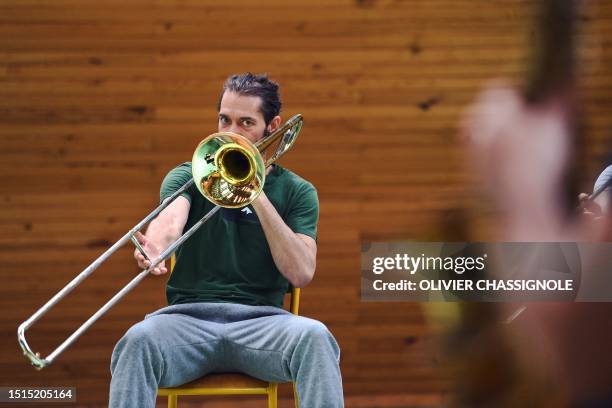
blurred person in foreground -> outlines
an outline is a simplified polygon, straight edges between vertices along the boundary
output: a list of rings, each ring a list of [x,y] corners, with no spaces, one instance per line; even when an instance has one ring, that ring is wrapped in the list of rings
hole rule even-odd
[[[544,28],[534,70],[525,91],[500,81],[491,83],[478,97],[463,120],[463,135],[476,172],[483,175],[484,189],[499,208],[497,240],[522,242],[601,241],[609,237],[612,229],[605,195],[594,201],[581,194],[583,217],[570,217],[564,198],[569,164],[574,157],[577,112],[573,63],[573,25],[576,18],[574,2],[567,0],[547,0],[542,2],[544,18],[540,28]],[[506,325],[502,321],[517,308],[516,304],[480,305],[464,306],[464,321],[473,322],[467,349],[482,350],[484,356],[475,355],[465,362],[467,391],[458,393],[457,406],[612,406],[612,354],[608,351],[612,340],[612,306],[608,303],[527,303],[522,313]],[[612,274],[598,269],[585,269],[583,275],[605,274],[611,280]],[[596,184],[596,188],[604,182],[610,170],[606,169]],[[496,383],[491,378],[503,379]]]
[[[563,175],[568,161],[571,130],[567,107],[563,99],[553,98],[537,105],[527,104],[519,91],[506,85],[497,83],[489,86],[479,97],[465,123],[465,131],[471,153],[480,174],[484,174],[488,192],[501,210],[497,240],[522,242],[603,241],[612,232],[606,194],[601,194],[596,201],[587,200],[587,195],[581,194],[583,218],[570,219],[560,201]],[[545,403],[549,406],[612,406],[612,384],[609,379],[612,371],[612,356],[609,352],[609,346],[612,342],[612,306],[606,303],[542,303],[528,303],[523,311],[504,331],[511,350],[507,352],[517,356],[514,384],[507,384],[517,392],[512,398],[513,402]],[[499,325],[503,316],[508,316],[517,308],[516,304],[498,305],[499,311],[492,325]],[[584,270],[584,279],[603,274],[612,279],[607,270]],[[515,377],[522,376],[532,382],[528,387]],[[596,184],[596,190],[607,173],[605,171]]]

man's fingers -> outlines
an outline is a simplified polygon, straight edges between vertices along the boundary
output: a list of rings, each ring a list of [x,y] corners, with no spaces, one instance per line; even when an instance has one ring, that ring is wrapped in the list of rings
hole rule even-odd
[[[593,200],[589,200],[589,195],[585,193],[581,193],[578,195],[579,203],[579,210],[586,215],[596,215],[598,216],[602,214],[602,210],[599,204]]]
[[[163,266],[157,266],[151,270],[151,273],[155,275],[162,275],[166,273],[167,273],[167,269]]]
[[[602,213],[601,207],[595,202],[592,200],[585,200],[581,202],[581,205],[583,209],[583,211],[592,213],[596,215],[601,215]]]
[[[137,265],[141,268],[146,268],[145,263],[146,262],[148,262],[141,253],[137,250],[135,250],[134,253],[134,257],[137,262]]]
[[[153,273],[157,275],[161,275],[167,273],[167,269],[165,266],[165,261],[164,261],[159,264],[153,269]]]
[[[142,245],[146,244],[146,238],[141,232],[137,231],[134,235],[138,242]]]
[[[146,269],[150,267],[152,263],[152,261],[144,257],[142,253],[136,249],[134,252],[134,257],[136,260],[139,268]],[[165,266],[165,261],[159,264],[149,272],[156,275],[161,275],[167,273],[167,269]]]

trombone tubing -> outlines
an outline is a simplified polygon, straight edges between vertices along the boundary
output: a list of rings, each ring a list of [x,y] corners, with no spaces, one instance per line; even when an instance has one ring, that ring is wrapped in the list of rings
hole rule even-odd
[[[71,345],[76,339],[105,313],[126,294],[143,280],[150,272],[150,270],[166,259],[170,257],[172,253],[213,215],[222,207],[217,206],[212,209],[185,233],[164,250],[156,260],[152,261],[150,266],[141,272],[135,277],[115,295],[68,338],[54,351],[47,357],[48,363],[52,362],[64,349]]]
[[[258,141],[255,145],[260,152],[268,148],[270,144],[272,144],[276,139],[278,134],[283,134],[297,123],[303,121],[301,114],[297,114],[292,117],[282,126],[270,135]],[[301,127],[301,123],[298,129],[298,134]]]
[[[32,352],[25,339],[25,331],[38,320],[63,298],[91,274],[115,252],[125,244],[133,235],[154,218],[181,194],[189,188],[194,182],[193,178],[179,189],[123,236],[87,267],[44,305],[29,318],[18,327],[18,341],[24,353],[32,362],[37,368],[42,368],[47,365],[70,344],[102,314],[97,312],[63,343],[45,359],[42,359]],[[152,266],[135,277],[120,293],[125,293],[146,276],[144,272],[148,273]],[[110,305],[104,311],[111,307],[115,302],[109,305],[113,299],[117,298],[118,293],[105,306]],[[155,265],[158,264],[165,259],[157,259]]]

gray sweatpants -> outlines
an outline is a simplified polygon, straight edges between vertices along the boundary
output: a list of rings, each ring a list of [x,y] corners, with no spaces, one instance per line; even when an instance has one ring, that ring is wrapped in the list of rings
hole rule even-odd
[[[146,316],[144,320],[131,327],[115,346],[111,361],[110,407],[155,407],[157,387],[179,386],[211,372],[242,372],[263,380],[277,382],[294,381],[297,385],[300,408],[343,407],[343,396],[339,362],[340,351],[337,343],[325,325],[315,320],[294,315],[282,309],[268,306],[253,306],[225,303],[193,303],[166,307]]]

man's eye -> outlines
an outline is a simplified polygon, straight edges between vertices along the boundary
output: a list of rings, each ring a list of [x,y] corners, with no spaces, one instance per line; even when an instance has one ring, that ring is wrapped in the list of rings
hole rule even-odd
[[[254,125],[253,121],[249,120],[245,120],[244,122],[243,120],[243,126],[248,127],[249,127]]]
[[[221,116],[220,118],[219,116],[219,120],[222,124],[226,124],[230,122],[229,121],[227,117]]]

